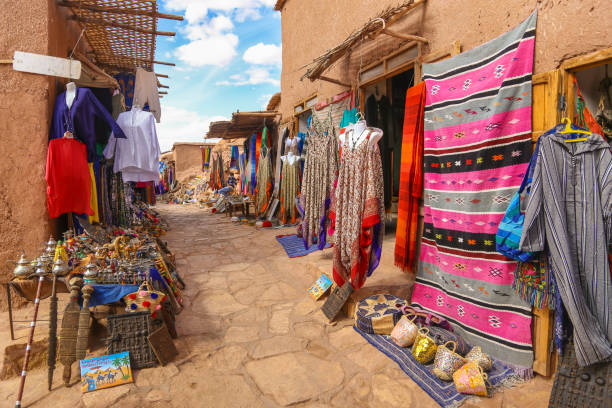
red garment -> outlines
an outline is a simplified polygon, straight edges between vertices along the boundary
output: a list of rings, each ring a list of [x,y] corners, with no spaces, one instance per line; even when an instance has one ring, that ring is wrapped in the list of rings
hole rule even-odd
[[[414,267],[416,260],[416,250],[418,242],[417,233],[419,225],[418,215],[419,209],[419,201],[422,197],[423,187],[422,181],[423,177],[423,148],[425,93],[425,83],[422,82],[407,90],[401,154],[401,161],[400,184],[395,252],[395,264],[404,270],[414,273]]]
[[[64,213],[73,212],[77,214],[86,214],[94,216],[94,212],[90,205],[91,181],[87,159],[86,145],[75,139],[67,138],[60,138],[49,141],[46,169],[47,195],[49,214],[53,219]]]

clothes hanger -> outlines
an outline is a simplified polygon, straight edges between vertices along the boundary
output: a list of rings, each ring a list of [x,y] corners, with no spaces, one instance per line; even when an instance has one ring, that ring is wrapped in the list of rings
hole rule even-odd
[[[562,123],[565,124],[565,129],[558,133],[565,134],[572,134],[576,133],[580,134],[591,135],[591,132],[579,129],[574,129],[572,128],[570,119],[567,117],[562,118]],[[566,139],[565,142],[567,143],[580,142],[585,141],[589,138],[585,137],[582,137],[584,138],[580,138]]]

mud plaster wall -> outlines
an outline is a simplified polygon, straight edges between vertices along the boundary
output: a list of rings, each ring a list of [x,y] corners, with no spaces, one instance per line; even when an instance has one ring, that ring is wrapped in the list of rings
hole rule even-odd
[[[0,281],[9,280],[13,268],[5,266],[5,260],[16,260],[23,249],[29,259],[38,256],[50,234],[53,223],[49,221],[46,200],[45,168],[50,120],[56,94],[62,90],[65,82],[50,77],[14,71],[10,64],[0,64],[0,158],[0,214]],[[70,40],[74,35],[66,22],[62,11],[57,8],[54,0],[2,0],[2,10],[6,11],[0,14],[0,58],[10,58],[16,50],[65,57],[69,45],[77,40]],[[6,310],[6,295],[4,289],[0,293],[0,310]]]
[[[431,41],[425,52],[448,48],[454,41],[460,40],[463,51],[471,49],[504,33],[520,23],[537,7],[538,13],[534,74],[556,69],[564,59],[612,46],[612,25],[604,23],[612,17],[612,3],[608,0],[515,0],[503,2],[492,0],[428,0],[426,4],[416,9],[392,26],[394,31],[422,35]],[[383,9],[399,4],[399,0],[311,0],[307,1],[287,0],[282,11],[282,66],[281,85],[282,97],[280,109],[284,120],[292,115],[294,105],[318,91],[320,101],[346,89],[333,84],[321,81],[299,80],[305,71],[302,67],[346,39],[353,30],[357,29]],[[351,54],[337,62],[325,75],[355,85],[359,68],[385,56],[402,45],[403,41],[383,35],[353,50]]]
[[[173,152],[176,168],[176,172],[177,180],[181,182],[185,181],[194,176],[201,175],[202,173],[202,158],[200,145],[182,144],[175,144],[173,148]]]

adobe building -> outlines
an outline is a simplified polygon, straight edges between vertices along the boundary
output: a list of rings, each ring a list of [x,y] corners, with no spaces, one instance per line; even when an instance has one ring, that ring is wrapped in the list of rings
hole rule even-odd
[[[324,0],[278,0],[274,8],[281,12],[282,30],[282,49],[281,100],[278,110],[282,114],[280,132],[287,128],[296,133],[306,132],[309,115],[326,110],[330,112],[337,127],[344,110],[354,106],[368,117],[366,100],[373,97],[377,100],[387,97],[395,114],[403,121],[406,90],[421,80],[422,64],[436,62],[474,48],[509,31],[525,20],[537,8],[538,15],[535,39],[532,114],[533,141],[560,122],[562,117],[574,118],[577,83],[590,111],[596,113],[599,96],[597,87],[607,74],[612,76],[612,26],[601,22],[612,17],[610,2],[605,0],[518,1],[502,2],[479,0],[415,0],[399,2],[395,0],[330,1]],[[534,371],[545,376],[552,374],[552,315],[548,310],[534,309],[532,329],[535,354]],[[397,212],[401,142],[392,148],[391,159],[385,165],[393,175],[393,204],[386,210],[391,219]],[[387,228],[386,245],[394,246],[395,228]]]

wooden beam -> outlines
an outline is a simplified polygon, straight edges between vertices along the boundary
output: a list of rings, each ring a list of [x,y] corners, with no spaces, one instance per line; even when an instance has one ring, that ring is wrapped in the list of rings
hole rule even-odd
[[[349,88],[353,87],[349,84],[347,84],[335,79],[331,78],[322,75],[317,79],[328,82],[345,87]]]
[[[95,72],[96,72],[113,81],[116,86],[116,88],[119,88],[119,84],[117,83],[116,79],[111,76],[99,67],[90,61],[85,55],[80,52],[76,50],[74,52],[75,57]]]
[[[165,88],[169,89],[170,87],[166,85],[161,84],[160,82],[158,85],[159,88]]]
[[[101,6],[88,4],[84,4],[80,1],[73,1],[66,0],[58,2],[58,6],[83,9],[98,12],[103,12],[115,14],[134,15],[139,15],[174,20],[183,21],[184,17],[183,16],[149,11],[115,7],[107,6]]]
[[[122,55],[118,55],[98,53],[93,53],[98,57],[107,58],[124,59],[129,60],[146,62],[156,64],[166,65],[171,66],[175,66],[176,64],[168,62],[159,61],[147,59],[132,57]],[[162,74],[158,74],[158,76],[163,77],[164,77]]]
[[[404,34],[400,33],[387,29],[383,29],[381,32],[390,36],[410,41],[415,41],[423,43],[427,43],[429,42],[426,38],[414,35]]]
[[[174,32],[168,32],[152,30],[149,30],[134,26],[125,24],[96,19],[87,18],[83,18],[77,15],[73,15],[68,17],[69,20],[75,20],[85,24],[88,24],[106,26],[115,27],[138,32],[146,34],[161,35],[166,36],[174,36],[177,34]]]
[[[166,95],[169,93],[165,91],[159,91],[158,94],[161,95]]]
[[[165,78],[169,78],[169,76],[168,75],[156,73],[155,75],[158,77]]]
[[[591,53],[571,58],[566,60],[561,63],[561,68],[565,70],[580,70],[595,67],[601,65],[609,64],[612,60],[612,48],[606,48]]]

